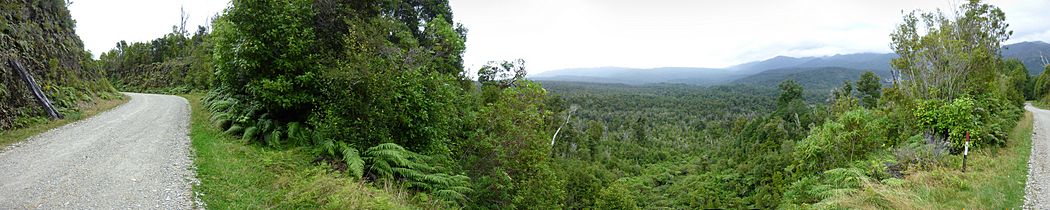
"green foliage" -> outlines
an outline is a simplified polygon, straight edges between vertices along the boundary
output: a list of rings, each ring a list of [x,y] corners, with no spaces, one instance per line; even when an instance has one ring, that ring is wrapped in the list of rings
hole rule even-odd
[[[926,170],[941,164],[944,155],[948,153],[942,149],[940,145],[932,144],[928,143],[921,135],[916,135],[911,137],[902,145],[898,148],[894,149],[893,152],[897,160],[900,171],[913,170]]]
[[[219,83],[237,96],[244,95],[246,99],[259,104],[265,109],[283,118],[310,109],[314,106],[312,99],[318,97],[315,76],[320,70],[316,54],[309,53],[316,42],[311,22],[314,12],[311,8],[311,1],[301,0],[287,2],[269,0],[267,1],[233,1],[234,6],[217,20],[214,27],[216,75]]]
[[[854,97],[853,92],[853,88],[850,82],[844,80],[842,88],[834,89],[832,93],[833,97],[833,103],[831,108],[831,112],[836,115],[839,115],[843,113],[854,109],[858,107],[858,100]]]
[[[961,141],[959,139],[964,138],[967,131],[973,131],[976,126],[976,120],[971,113],[975,109],[975,104],[974,100],[967,96],[955,100],[950,103],[946,103],[940,100],[932,100],[919,102],[915,114],[919,121],[919,127],[930,127],[935,134],[945,136],[949,139],[955,139],[952,146],[956,147],[960,146]]]
[[[797,176],[808,176],[826,170],[846,165],[858,160],[866,158],[868,154],[891,145],[887,145],[884,125],[886,120],[877,113],[864,109],[857,109],[844,114],[834,121],[829,121],[814,129],[809,136],[799,142],[795,147],[793,156],[795,161],[787,168]]]
[[[243,131],[244,133],[245,128],[239,125],[234,125],[232,126],[226,130],[225,131],[224,133],[228,135],[241,135]]]
[[[1034,80],[1033,94],[1036,99],[1041,99],[1045,98],[1050,97],[1050,82],[1050,66],[1047,66],[1045,70]]]
[[[625,210],[632,209],[640,209],[637,205],[636,199],[634,196],[623,183],[616,182],[604,188],[598,193],[594,207],[597,209],[621,209]]]
[[[1033,93],[1028,84],[1032,79],[1028,72],[1028,71],[1023,62],[1015,58],[1011,58],[1004,61],[1003,66],[1003,76],[1006,78],[1000,78],[1003,82],[1005,87],[997,87],[999,88],[1008,89],[1001,91],[1005,91],[1009,100],[1015,103],[1019,106],[1023,106],[1024,101],[1034,99]]]
[[[52,101],[52,105],[63,115],[78,115],[87,110],[81,110],[110,97],[119,96],[100,71],[98,64],[92,58],[91,53],[84,50],[82,41],[74,32],[75,27],[66,4],[60,0],[48,0],[46,1],[5,1],[0,4],[0,88],[0,132],[29,127],[45,126],[46,119],[40,117],[49,115],[36,102],[36,98],[11,62],[17,62],[29,76],[33,78],[47,97]],[[66,116],[73,118],[77,116]]]
[[[823,176],[815,177],[805,177],[793,183],[785,193],[784,206],[801,203],[816,203],[822,200],[836,196],[840,196],[856,192],[858,187],[863,183],[868,181],[870,178],[866,176],[863,170],[855,168],[835,168],[822,172]]]
[[[526,80],[518,80],[512,85],[502,88],[492,84],[484,86],[495,87],[485,91],[494,91],[491,97],[498,97],[494,101],[480,107],[475,124],[470,126],[477,129],[471,138],[472,144],[463,144],[460,150],[464,152],[464,156],[468,158],[461,161],[461,165],[471,166],[470,177],[480,177],[479,190],[472,199],[482,208],[492,208],[503,206],[555,207],[560,206],[564,194],[561,190],[560,180],[549,164],[548,159],[551,155],[550,138],[555,127],[547,123],[552,118],[551,107],[546,107],[547,93],[539,84]]]
[[[523,79],[526,75],[524,60],[519,59],[512,62],[508,61],[504,61],[500,63],[494,61],[490,62],[481,68],[478,72],[478,81],[485,85],[494,85],[503,88],[511,86],[518,80]]]
[[[974,146],[987,145],[1003,146],[1006,142],[1006,129],[1012,127],[1017,118],[1020,117],[1020,109],[1011,103],[993,96],[987,96],[980,100],[974,100],[968,95],[954,100],[950,103],[939,100],[918,101],[914,114],[918,121],[917,126],[929,129],[930,133],[936,137],[947,141],[953,152],[957,153],[961,151],[968,132]]]
[[[204,26],[200,26],[196,32],[191,34],[182,26],[173,26],[171,32],[159,38],[145,42],[131,42],[121,41],[117,43],[115,48],[100,55],[98,63],[108,78],[116,84],[117,88],[126,91],[178,94],[187,93],[193,90],[204,90],[212,87],[214,71],[211,55],[214,44],[209,33]]]
[[[940,11],[918,14],[915,11],[904,16],[904,21],[891,35],[891,46],[900,57],[893,59],[892,65],[902,73],[902,78],[894,79],[906,87],[906,93],[911,98],[928,100],[933,99],[953,100],[957,97],[967,94],[976,95],[984,90],[988,81],[996,80],[1001,64],[1000,46],[1012,33],[1005,22],[1005,15],[998,7],[982,3],[978,0],[971,0],[955,9],[956,14],[946,15]]]
[[[261,133],[259,128],[254,126],[252,126],[245,129],[244,130],[242,137],[242,139],[249,142],[253,141],[258,138],[259,134]]]
[[[793,101],[798,100],[802,100],[802,94],[803,90],[802,86],[793,80],[786,80],[778,85],[780,90],[780,94],[777,100],[777,107],[785,107]]]
[[[857,94],[863,107],[871,109],[878,105],[878,101],[881,96],[881,89],[882,85],[880,81],[881,79],[871,71],[867,71],[862,74],[860,79],[856,82],[857,90]]]
[[[447,1],[417,1],[237,0],[216,23],[212,39],[216,81],[208,97],[210,110],[221,113],[212,120],[221,127],[229,123],[228,132],[253,141],[262,138],[269,146],[287,149],[302,146],[322,157],[317,160],[363,183],[410,190],[418,201],[436,203],[449,208],[624,209],[653,208],[776,208],[816,202],[855,191],[862,184],[899,176],[899,167],[919,169],[939,161],[938,147],[920,136],[902,146],[898,143],[926,129],[951,140],[967,130],[984,144],[999,142],[1019,109],[1010,103],[1015,100],[1019,75],[988,73],[998,68],[997,51],[981,50],[1002,41],[970,40],[939,29],[976,27],[970,23],[997,23],[998,10],[972,3],[963,6],[979,18],[966,17],[934,23],[939,30],[920,36],[914,29],[917,20],[907,21],[895,35],[895,47],[905,57],[894,62],[895,67],[912,72],[934,68],[920,65],[927,55],[946,55],[936,70],[963,69],[965,77],[937,75],[924,77],[908,74],[884,90],[877,75],[865,72],[856,83],[847,82],[831,96],[833,103],[816,103],[829,95],[814,96],[793,79],[782,82],[778,92],[768,87],[734,86],[699,87],[678,85],[634,86],[548,82],[542,85],[527,79],[523,60],[492,62],[478,69],[478,82],[468,80],[461,64],[466,30],[454,24]],[[149,56],[135,55],[145,63],[163,63],[172,55]],[[987,33],[967,31],[985,38],[1000,38],[997,26]],[[916,86],[913,81],[929,80],[933,86]],[[957,86],[960,77],[976,83]],[[552,134],[563,124],[563,129],[556,138]],[[976,49],[968,41],[979,42]]]

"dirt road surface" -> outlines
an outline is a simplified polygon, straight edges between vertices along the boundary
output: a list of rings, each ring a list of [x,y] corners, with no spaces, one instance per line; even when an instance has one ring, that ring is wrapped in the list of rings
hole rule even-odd
[[[1025,109],[1033,113],[1034,120],[1032,142],[1032,149],[1029,164],[1029,173],[1025,191],[1026,195],[1024,209],[1050,209],[1050,111],[1036,108],[1027,103]]]
[[[175,96],[125,93],[132,98],[128,103],[104,113],[38,135],[0,151],[0,209],[188,209],[193,207],[191,185],[196,182],[190,156],[190,141],[188,135],[189,106],[185,99]]]

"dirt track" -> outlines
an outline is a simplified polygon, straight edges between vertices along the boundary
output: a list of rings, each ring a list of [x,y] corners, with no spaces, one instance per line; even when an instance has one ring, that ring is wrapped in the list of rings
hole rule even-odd
[[[193,207],[191,184],[195,182],[190,155],[190,141],[188,135],[189,106],[185,99],[175,96],[125,93],[132,98],[129,102],[105,113],[46,132],[4,149],[0,155],[0,209],[22,209],[27,208],[62,209],[188,209]]]
[[[1025,191],[1026,195],[1024,209],[1050,209],[1050,111],[1036,108],[1027,103],[1025,109],[1032,112],[1034,118],[1032,142],[1032,150],[1029,163],[1029,173]]]

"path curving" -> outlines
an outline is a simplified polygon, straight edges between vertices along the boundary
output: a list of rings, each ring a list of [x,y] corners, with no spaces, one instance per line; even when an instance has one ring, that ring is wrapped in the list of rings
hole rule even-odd
[[[189,106],[185,99],[177,96],[129,93],[124,93],[132,99],[127,103],[104,113],[45,132],[20,143],[12,145],[0,151],[0,209],[193,209],[191,185],[196,182],[190,154],[190,140],[188,136]]]

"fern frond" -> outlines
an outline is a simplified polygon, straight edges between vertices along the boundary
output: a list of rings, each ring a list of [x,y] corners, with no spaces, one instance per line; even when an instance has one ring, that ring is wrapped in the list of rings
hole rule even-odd
[[[362,178],[364,171],[364,161],[359,155],[357,150],[351,147],[343,148],[343,159],[347,165],[347,170],[351,176],[358,179]]]
[[[466,196],[462,193],[452,190],[438,190],[433,193],[434,196],[446,201],[461,202],[466,201]]]

